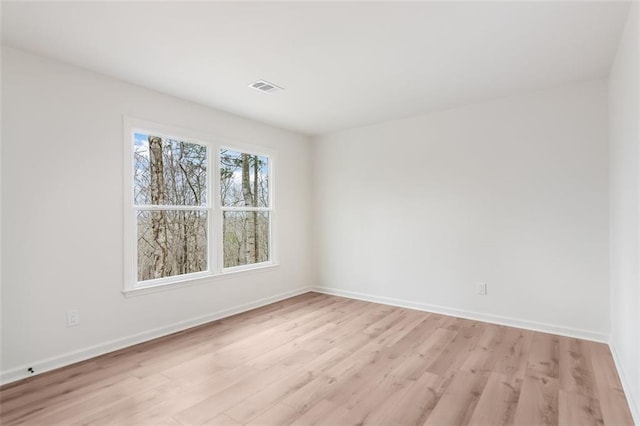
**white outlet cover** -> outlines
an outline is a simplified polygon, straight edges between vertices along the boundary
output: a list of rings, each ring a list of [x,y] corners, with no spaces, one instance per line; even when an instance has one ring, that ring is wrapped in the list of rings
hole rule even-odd
[[[484,282],[479,282],[477,285],[477,291],[478,295],[486,295],[487,293],[487,284]]]
[[[67,326],[70,327],[79,325],[80,319],[80,315],[78,310],[76,309],[72,309],[67,312]]]

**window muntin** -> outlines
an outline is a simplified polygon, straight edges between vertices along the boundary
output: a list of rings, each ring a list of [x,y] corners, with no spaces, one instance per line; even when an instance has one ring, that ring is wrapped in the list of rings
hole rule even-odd
[[[271,209],[270,178],[271,162],[268,156],[233,149],[221,148],[219,152],[220,190],[220,203],[223,214],[223,231],[222,258],[223,269],[263,263],[271,261]]]

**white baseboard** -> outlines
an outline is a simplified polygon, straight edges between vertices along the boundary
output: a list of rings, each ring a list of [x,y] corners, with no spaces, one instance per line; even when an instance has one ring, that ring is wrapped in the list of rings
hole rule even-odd
[[[609,336],[603,333],[587,330],[579,329],[532,321],[464,310],[399,299],[325,287],[314,287],[311,291],[327,294],[383,304],[436,313],[468,319],[525,329],[542,332],[594,341],[599,342],[608,343]]]
[[[615,346],[611,341],[609,344],[610,351],[612,355],[616,369],[622,385],[623,389],[625,395],[635,424],[640,426],[640,401],[635,400],[634,396],[631,392],[631,388],[626,374],[623,368],[618,354]]]
[[[179,322],[122,338],[113,340],[50,358],[32,362],[0,373],[0,384],[6,384],[82,361],[151,340],[213,321],[237,314],[311,291],[311,287],[305,287],[275,295],[195,318]],[[26,369],[33,368],[35,374],[30,374]]]

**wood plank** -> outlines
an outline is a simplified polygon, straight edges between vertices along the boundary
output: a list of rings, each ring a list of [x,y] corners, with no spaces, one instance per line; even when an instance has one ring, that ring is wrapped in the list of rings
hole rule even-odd
[[[254,426],[261,425],[288,425],[303,415],[307,411],[292,407],[282,402],[278,402],[270,407],[252,420],[245,424]]]
[[[344,398],[338,396],[330,398],[345,411],[341,416],[336,418],[335,424],[379,424],[379,410],[380,406],[389,401],[401,399],[409,392],[414,382],[397,378],[383,373],[375,376],[361,384],[358,389],[353,390],[348,397]]]
[[[520,394],[520,388],[522,383],[522,379],[495,372],[491,372],[484,389],[470,419],[469,424],[476,425],[503,425],[512,424]]]
[[[206,423],[203,424],[205,425],[216,426],[240,426],[244,423],[240,423],[223,413],[217,416],[210,421]]]
[[[338,361],[344,357],[345,353],[335,348],[316,358],[315,358],[283,378],[255,393],[227,411],[226,412],[230,417],[242,423],[247,423],[272,406],[310,382],[320,374],[333,363]]]
[[[533,333],[532,344],[530,348],[527,366],[527,370],[532,373],[535,373],[536,377],[540,377],[559,378],[559,341],[561,337],[545,333]]]
[[[585,346],[586,342],[574,338],[562,337],[559,340],[559,348],[560,358],[559,362],[560,384],[560,388],[565,391],[582,394],[588,397],[593,397],[595,392],[595,385],[590,357],[590,353]]]
[[[462,370],[460,370],[453,379],[427,419],[424,425],[464,425],[468,424],[488,380],[488,374],[480,372],[473,373]]]
[[[482,323],[471,322],[466,320],[466,325],[459,328],[455,336],[444,348],[433,362],[429,366],[427,370],[433,374],[444,375],[448,374],[460,368],[470,355],[474,346],[484,331],[485,325],[479,325]],[[456,330],[450,326],[445,329]]]
[[[285,360],[281,363],[259,371],[253,375],[223,390],[212,395],[206,399],[172,416],[177,420],[183,423],[192,424],[199,424],[207,422],[259,391],[287,373],[292,365]],[[291,358],[298,358],[298,354],[293,354]],[[306,362],[302,360],[298,366],[302,365]]]
[[[579,425],[583,426],[594,425],[604,425],[599,403],[596,399],[578,393],[566,391],[562,389],[559,392],[559,399],[558,408],[560,425]]]
[[[526,375],[523,380],[517,407],[515,412],[513,424],[558,425],[559,420],[558,415],[559,380],[555,378],[545,377],[537,377],[533,375]]]
[[[442,395],[443,390],[442,385],[443,381],[441,377],[427,372],[419,378],[411,383],[405,392],[396,392],[388,397],[368,414],[367,419],[369,424],[394,425],[420,425],[424,423],[431,413]]]
[[[325,425],[332,425],[341,424],[335,420],[341,418],[346,414],[346,410],[335,403],[324,399],[321,400],[307,411],[302,416],[292,423],[292,426],[302,426]]]

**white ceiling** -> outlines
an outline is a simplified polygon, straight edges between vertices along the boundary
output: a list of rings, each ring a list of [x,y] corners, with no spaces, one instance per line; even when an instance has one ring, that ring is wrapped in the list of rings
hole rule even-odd
[[[319,3],[121,2],[77,3],[49,2],[2,2],[2,43],[51,57],[179,97],[310,135],[491,99],[522,91],[606,77],[628,12],[629,3],[473,2],[423,2]],[[287,90],[267,95],[246,87],[250,82],[261,78],[283,86]]]

